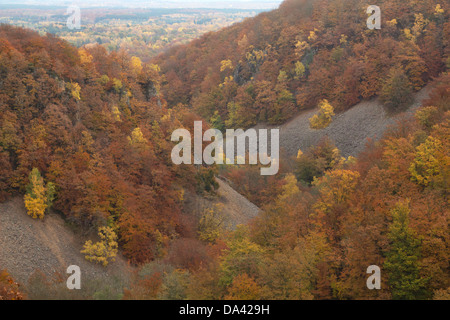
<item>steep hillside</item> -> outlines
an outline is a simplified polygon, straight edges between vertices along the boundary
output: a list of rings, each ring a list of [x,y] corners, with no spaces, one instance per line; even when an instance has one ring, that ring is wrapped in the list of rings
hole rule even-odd
[[[27,207],[30,215],[43,216],[47,208],[41,192],[52,189],[55,197],[53,207],[69,221],[95,234],[97,229],[106,226],[115,231],[125,256],[135,263],[141,263],[160,255],[172,239],[190,232],[187,226],[193,223],[181,222],[183,189],[202,191],[210,181],[196,187],[195,182],[210,171],[189,166],[181,168],[172,163],[170,155],[173,144],[170,140],[171,133],[177,128],[192,124],[193,115],[189,111],[170,112],[163,98],[158,92],[161,78],[155,65],[142,63],[139,58],[116,52],[109,53],[100,46],[87,49],[78,49],[49,34],[43,37],[35,32],[6,25],[0,25],[0,202],[14,195],[27,193],[31,197]]]
[[[403,107],[401,103],[391,101],[393,92],[400,92],[406,98],[444,70],[449,57],[449,48],[450,29],[448,3],[437,0],[413,1],[393,0],[376,2],[382,11],[382,30],[368,30],[366,22],[368,16],[365,11],[372,2],[364,0],[286,0],[278,9],[258,16],[215,33],[210,33],[187,45],[175,47],[154,60],[159,65],[166,79],[161,88],[170,105],[184,104],[190,107],[217,128],[243,127],[247,128],[259,123],[280,124],[296,115],[299,111],[316,107],[321,100],[328,99],[337,111],[343,111],[360,102],[382,95],[383,102],[395,109]],[[397,78],[402,80],[392,89],[392,83]]]
[[[426,88],[415,98],[423,103],[415,112],[414,117],[404,118],[386,131],[383,138],[364,149],[356,159],[344,159],[332,143],[322,143],[299,155],[291,167],[282,168],[283,174],[268,178],[260,176],[258,168],[232,168],[228,175],[240,192],[263,208],[260,213],[246,228],[241,228],[225,239],[228,248],[208,267],[196,273],[189,292],[193,298],[243,299],[251,294],[253,298],[281,299],[448,299],[450,286],[449,259],[450,249],[449,219],[450,143],[450,76],[446,71],[433,84],[433,89]],[[359,131],[353,128],[369,127],[365,132],[382,132],[383,127],[394,120],[370,112],[377,102],[367,102],[340,115],[335,121],[346,126],[329,127],[330,139],[346,136],[346,141],[337,140],[350,154],[360,148],[363,138],[355,135],[355,143],[350,138]],[[367,269],[370,265],[379,266],[382,271],[381,290],[367,290]],[[295,133],[310,129],[298,128],[300,117],[293,126],[285,125]],[[368,123],[352,122],[353,117]],[[305,143],[299,134],[297,143]]]
[[[121,251],[128,260],[137,265],[170,254],[171,242],[179,238],[197,237],[197,223],[203,212],[194,217],[184,210],[183,193],[190,193],[201,201],[213,182],[208,180],[211,169],[191,166],[180,167],[173,165],[169,155],[173,145],[169,138],[175,128],[192,126],[194,115],[183,109],[176,113],[169,110],[163,97],[158,92],[160,77],[157,66],[142,63],[138,58],[115,52],[108,53],[101,47],[78,49],[61,40],[50,35],[43,37],[34,32],[1,24],[0,34],[0,201],[6,201],[0,208],[0,270],[6,269],[22,283],[35,271],[40,270],[49,277],[55,272],[63,273],[69,264],[81,265],[88,276],[101,278],[111,274],[111,270],[100,272],[101,268],[86,262],[80,252],[85,241],[95,237],[98,228],[108,226],[117,236]],[[223,215],[227,216],[231,229],[257,215],[258,209],[224,183],[219,181],[218,199],[211,202],[224,204]],[[54,190],[55,200],[43,200],[42,190],[50,190]],[[65,220],[79,231],[76,236],[63,226]],[[112,271],[123,272],[123,259],[119,259]],[[31,201],[23,203],[23,193],[30,195]],[[43,221],[32,220],[32,215],[45,217]],[[57,212],[63,220],[51,212]]]
[[[428,99],[431,88],[426,86],[414,95],[414,100],[411,106],[407,109],[405,114],[389,115],[382,103],[377,99],[361,102],[354,106],[350,109],[337,115],[328,128],[317,130],[310,128],[309,120],[318,110],[305,111],[290,121],[280,127],[280,148],[284,148],[288,156],[296,156],[299,149],[304,151],[318,144],[323,138],[327,137],[332,141],[345,157],[352,156],[356,156],[364,150],[368,139],[378,140],[382,138],[386,130],[390,125],[394,125],[396,121],[401,120],[405,117],[411,117],[422,104],[424,100]]]
[[[185,46],[175,47],[148,64],[120,52],[108,52],[100,46],[78,49],[53,36],[0,24],[0,270],[6,268],[23,283],[37,267],[44,273],[33,275],[26,288],[31,298],[80,297],[67,292],[62,277],[52,275],[63,272],[67,264],[79,264],[86,273],[88,291],[80,298],[171,299],[426,299],[450,296],[449,250],[450,112],[449,7],[437,0],[379,0],[383,15],[383,29],[369,31],[366,25],[368,0],[286,0],[279,9],[205,36]],[[258,165],[215,166],[173,165],[171,133],[178,128],[192,128],[193,122],[204,118],[215,128],[281,126],[281,142],[290,157],[282,158],[279,175],[261,176]],[[338,113],[327,129],[311,130],[308,121],[318,104],[326,98]],[[367,289],[367,267],[373,265],[382,268],[381,290]],[[85,261],[80,251],[84,244],[96,260],[110,262],[106,269]],[[382,139],[363,148],[367,138],[377,137]],[[129,280],[126,260],[136,268]],[[84,241],[98,240],[97,231],[104,237],[100,245]],[[118,246],[120,253],[114,263],[110,260]],[[407,117],[391,116],[407,109]]]
[[[242,195],[232,188],[227,182],[220,178],[215,178],[218,184],[217,195],[208,198],[192,195],[185,201],[186,211],[200,219],[206,210],[215,210],[220,216],[223,222],[223,226],[225,230],[234,230],[239,225],[247,224],[249,222],[258,215],[261,211],[256,205],[252,203]]]
[[[82,291],[74,294],[80,297],[92,297],[92,293],[98,292],[107,288],[118,291],[115,294],[121,294],[123,288],[129,283],[132,269],[121,255],[117,256],[116,261],[112,263],[106,268],[88,262],[80,252],[85,239],[79,234],[75,234],[65,223],[63,219],[54,213],[47,215],[45,221],[31,219],[26,213],[22,198],[18,197],[0,204],[0,266],[8,270],[11,275],[33,294],[38,294],[39,287],[33,285],[33,279],[41,273],[49,280],[61,277],[63,290],[67,278],[66,269],[71,265],[79,265],[82,275]],[[45,286],[41,286],[41,290],[45,290]],[[69,297],[71,292],[66,290]],[[116,280],[118,286],[114,288]]]

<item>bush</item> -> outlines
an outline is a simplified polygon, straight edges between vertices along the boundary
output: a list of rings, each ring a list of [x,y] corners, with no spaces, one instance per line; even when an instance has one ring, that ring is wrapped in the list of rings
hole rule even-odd
[[[0,300],[22,300],[24,299],[24,295],[20,292],[19,288],[19,284],[15,282],[9,274],[4,270],[0,270]]]
[[[384,83],[380,95],[380,99],[389,110],[394,111],[400,111],[406,109],[412,103],[413,99],[412,93],[413,93],[411,82],[410,83],[409,79],[402,68],[392,68],[387,79]]]

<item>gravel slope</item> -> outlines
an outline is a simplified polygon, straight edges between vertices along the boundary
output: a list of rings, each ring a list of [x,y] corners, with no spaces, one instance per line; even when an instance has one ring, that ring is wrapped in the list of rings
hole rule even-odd
[[[276,128],[280,129],[280,148],[284,149],[286,156],[296,156],[299,149],[304,151],[316,144],[325,137],[330,138],[336,145],[344,157],[357,156],[365,147],[368,138],[380,139],[388,127],[393,124],[406,114],[406,116],[411,116],[429,95],[432,87],[428,86],[416,93],[414,102],[405,113],[394,116],[389,116],[381,103],[376,99],[361,102],[345,112],[336,115],[328,128],[320,130],[310,129],[309,120],[318,110],[310,110],[303,112],[287,123],[281,126],[269,126],[262,124],[257,125],[253,129],[271,129]],[[206,208],[219,204],[224,206],[223,213],[231,229],[235,228],[239,224],[244,224],[259,214],[260,209],[232,188],[225,180],[216,179],[220,187],[218,191],[218,198],[209,200],[195,196],[186,212],[194,212],[198,216]],[[269,140],[269,151],[270,149],[270,138]]]
[[[114,275],[126,276],[130,270],[124,258],[118,256],[116,260],[105,268],[101,266],[87,261],[81,253],[84,240],[74,234],[65,224],[62,218],[55,214],[48,214],[43,221],[33,219],[28,216],[21,197],[17,197],[0,204],[0,267],[7,269],[10,274],[21,283],[26,283],[35,270],[39,270],[48,276],[52,276],[57,272],[66,278],[66,268],[71,265],[79,265],[82,275],[82,282],[91,279],[106,279]]]
[[[235,190],[228,184],[224,181],[220,179],[216,179],[219,185],[218,193],[219,197],[218,201],[224,205],[224,214],[228,216],[231,223],[231,227],[234,228],[238,225],[247,223],[250,220],[258,215],[260,211],[260,209]]]
[[[355,156],[364,150],[365,145],[368,138],[380,139],[388,126],[394,124],[401,115],[390,117],[386,112],[383,106],[377,98],[369,101],[364,101],[356,105],[347,111],[343,113],[336,115],[329,127],[321,130],[310,129],[309,120],[318,110],[307,111],[301,114],[286,124],[280,127],[280,146],[285,149],[288,155],[297,155],[299,148],[303,151],[316,144],[323,138],[327,136],[334,141],[343,156]],[[427,99],[431,88],[427,86],[415,94],[415,101],[409,108],[406,113],[410,115],[422,104],[423,100]]]
[[[218,211],[223,218],[223,223],[225,228],[229,230],[234,230],[238,224],[245,224],[258,215],[260,211],[260,209],[231,187],[227,182],[220,178],[216,178],[219,188],[217,191],[215,196],[207,196],[203,197],[188,191],[185,196],[184,210],[185,214],[193,219],[198,221],[202,216],[206,210],[214,209],[217,213]]]
[[[305,151],[312,146],[316,145],[319,141],[325,137],[330,138],[337,146],[343,156],[357,156],[365,147],[368,137],[376,140],[381,139],[387,127],[393,124],[404,115],[412,116],[415,110],[421,106],[422,102],[428,98],[432,86],[428,86],[414,94],[414,102],[404,113],[393,116],[389,116],[382,104],[378,99],[374,99],[367,101],[363,101],[344,112],[336,115],[329,127],[320,130],[310,129],[309,119],[319,110],[308,110],[301,113],[287,123],[280,126],[273,126],[261,124],[254,127],[256,129],[272,129],[276,128],[280,129],[280,149],[284,149],[288,156],[296,156],[299,149]]]

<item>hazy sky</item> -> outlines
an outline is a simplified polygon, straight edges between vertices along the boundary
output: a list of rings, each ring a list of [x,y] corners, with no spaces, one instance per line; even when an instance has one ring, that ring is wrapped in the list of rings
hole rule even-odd
[[[123,7],[161,8],[200,8],[252,8],[265,9],[276,8],[283,0],[199,0],[169,0],[165,1],[155,0],[0,0],[0,4],[11,4],[44,5],[61,6],[78,5],[81,7],[104,6]]]

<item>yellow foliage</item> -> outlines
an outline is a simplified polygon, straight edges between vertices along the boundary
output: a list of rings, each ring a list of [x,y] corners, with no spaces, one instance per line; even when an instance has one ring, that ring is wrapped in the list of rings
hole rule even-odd
[[[300,41],[300,40],[295,44],[296,50],[295,48],[295,52],[298,56],[302,56],[304,52],[305,51],[310,48],[309,44],[305,41]]]
[[[430,22],[429,20],[424,18],[422,13],[418,13],[420,14],[415,14],[415,21],[414,26],[410,29],[404,29],[404,34],[406,38],[407,39],[416,42],[417,38],[421,35],[426,25]]]
[[[251,52],[247,52],[246,54],[246,58],[248,62],[254,65],[257,65],[263,61],[267,56],[267,54],[262,50],[254,50]]]
[[[310,120],[310,127],[314,129],[322,129],[328,127],[331,122],[332,122],[332,118],[335,114],[334,109],[328,101],[329,100],[324,100],[319,103],[319,109],[320,109],[319,113],[313,116]]]
[[[79,84],[77,83],[69,82],[71,83],[67,84],[67,88],[69,89],[73,98],[77,100],[81,100],[81,98],[80,94],[81,88]]]
[[[43,219],[45,214],[45,211],[47,207],[44,197],[33,198],[31,195],[26,194],[24,198],[25,206],[27,210],[28,215],[35,219],[40,218],[38,219]]]
[[[306,69],[302,62],[298,61],[295,64],[295,78],[298,79],[304,76]]]
[[[316,208],[324,212],[329,208],[335,204],[344,203],[354,191],[357,185],[360,175],[358,172],[354,171],[337,169],[339,170],[334,170],[328,173],[322,178],[314,180],[313,184],[318,187],[322,199],[316,204]]]
[[[438,113],[438,108],[437,108],[433,106],[426,106],[428,107],[423,107],[416,112],[415,117],[423,127],[429,128],[432,126],[433,122],[433,117],[435,117]]]
[[[430,21],[427,19],[425,19],[422,13],[417,13],[419,14],[415,14],[415,23],[412,29],[412,33],[413,32],[415,38],[419,37],[422,33],[425,27]]]
[[[228,76],[230,77],[225,77],[224,82],[218,86],[222,87],[225,86],[226,86],[234,82],[234,77],[232,76]]]
[[[43,219],[47,208],[49,203],[48,202],[46,191],[47,191],[44,185],[44,181],[40,174],[38,169],[34,168],[29,176],[29,184],[27,187],[27,192],[24,197],[24,201],[27,212],[33,219]]]
[[[31,132],[30,136],[32,137],[32,142],[29,147],[30,147],[30,150],[35,151],[46,147],[47,145],[46,141],[47,133],[46,127],[43,125],[35,123],[34,122],[31,126]]]
[[[133,71],[137,74],[139,74],[143,69],[142,62],[140,58],[133,56],[131,59],[131,66]]]
[[[161,71],[160,66],[156,64],[149,64],[148,66],[150,70],[155,72],[158,73]]]
[[[102,75],[101,77],[97,79],[98,83],[99,83],[104,86],[110,82],[110,78],[106,75]]]
[[[311,42],[317,40],[317,36],[315,32],[317,30],[315,29],[314,31],[310,31],[310,35],[308,36],[308,40]]]
[[[118,93],[123,89],[123,85],[121,80],[119,79],[114,78],[113,81],[113,86],[114,90]]]
[[[285,183],[282,189],[283,190],[281,194],[279,195],[278,200],[281,204],[285,204],[287,200],[291,197],[300,193],[300,189],[299,189],[297,184],[297,180],[294,174],[288,174],[284,179]]]
[[[444,13],[444,9],[442,9],[440,4],[437,4],[435,10],[435,15],[440,15]]]
[[[93,60],[93,56],[83,48],[82,48],[77,52],[79,52],[80,60],[81,60],[81,64],[85,66],[91,64]]]
[[[261,296],[261,292],[262,290],[256,282],[250,277],[245,273],[244,274],[240,274],[235,277],[229,289],[228,290],[229,292],[227,296],[225,296],[225,300],[258,300]]]
[[[404,34],[406,38],[406,39],[410,40],[414,40],[415,42],[415,39],[413,35],[411,34],[411,30],[406,28],[404,30]]]
[[[443,144],[439,139],[429,136],[425,142],[418,147],[417,146],[415,159],[411,165],[409,169],[412,176],[412,180],[417,182],[422,185],[427,186],[429,185],[442,174],[441,168],[443,164],[441,160],[443,153]]]
[[[277,79],[278,83],[286,83],[286,82],[288,79],[287,73],[284,71],[282,71],[280,70],[279,74]]]
[[[233,65],[231,60],[224,60],[222,61],[221,62],[221,66],[220,71],[222,72],[228,69],[233,69]]]
[[[138,147],[143,147],[146,145],[147,141],[147,140],[144,136],[140,128],[138,127],[136,128],[135,128],[128,139],[131,145]]]
[[[102,227],[98,229],[98,234],[101,240],[95,243],[90,240],[85,242],[84,249],[80,252],[86,255],[85,258],[89,261],[99,263],[106,267],[109,263],[109,262],[114,261],[118,251],[117,235],[111,227]]]
[[[121,119],[121,113],[118,108],[117,106],[113,106],[112,111],[113,117],[115,121],[119,122],[123,121]]]
[[[393,19],[389,21],[386,23],[390,26],[396,26],[398,23],[396,19]]]

